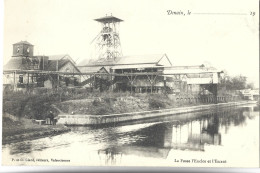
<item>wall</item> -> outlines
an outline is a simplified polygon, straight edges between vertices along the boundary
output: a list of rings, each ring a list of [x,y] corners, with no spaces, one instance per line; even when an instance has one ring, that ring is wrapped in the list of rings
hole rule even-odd
[[[71,62],[66,63],[63,67],[62,67],[58,70],[61,72],[69,72],[74,73],[72,72],[78,73],[79,72]]]
[[[74,125],[98,125],[111,123],[111,124],[115,123],[131,121],[151,118],[165,116],[167,115],[170,116],[187,113],[194,112],[203,111],[222,108],[240,105],[254,103],[252,102],[247,101],[243,101],[241,102],[237,102],[223,103],[215,104],[203,105],[187,107],[169,109],[159,110],[150,111],[136,112],[119,114],[105,115],[71,115],[65,114],[59,115],[59,119],[57,124]]]
[[[33,55],[33,47],[35,46],[31,45],[21,44],[15,44],[17,45],[13,45],[13,56],[19,56],[32,57]],[[27,48],[29,48],[29,53],[27,52]],[[19,52],[17,52],[18,46],[19,48]]]

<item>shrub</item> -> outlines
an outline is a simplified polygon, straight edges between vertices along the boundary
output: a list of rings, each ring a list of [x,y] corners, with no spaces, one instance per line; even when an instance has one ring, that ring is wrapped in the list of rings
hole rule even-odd
[[[103,107],[97,107],[93,113],[93,114],[98,115],[102,115],[107,114],[107,109]]]
[[[89,105],[89,108],[90,114],[96,115],[100,115],[113,113],[113,108],[112,110],[111,102],[106,99],[106,101],[104,100],[100,100],[96,99],[92,102],[93,103]]]
[[[152,98],[150,98],[149,101],[149,108],[152,109],[156,109],[165,108],[166,106],[164,102],[160,100]]]
[[[50,105],[61,100],[65,100],[66,98],[65,96],[57,94],[41,94],[40,96],[35,94],[28,94],[20,92],[8,92],[10,93],[5,93],[3,97],[3,111],[11,114],[18,117],[22,117],[38,119],[44,119],[48,113],[49,110],[52,109]]]

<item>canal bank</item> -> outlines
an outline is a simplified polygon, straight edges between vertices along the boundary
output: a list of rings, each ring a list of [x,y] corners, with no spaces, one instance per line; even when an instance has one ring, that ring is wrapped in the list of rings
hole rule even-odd
[[[18,118],[9,114],[5,113],[3,115],[3,129],[2,127],[3,133],[2,140],[2,144],[6,144],[18,142],[28,140],[38,139],[50,136],[49,137],[61,134],[69,131],[71,130],[67,127],[63,125],[41,125],[33,123],[32,120],[23,118]]]
[[[3,137],[3,140],[2,145],[16,142],[18,142],[26,140],[32,140],[46,137],[51,136],[53,136],[68,132],[71,130],[68,128],[62,127],[64,128],[55,128],[41,131],[37,132],[34,132],[26,133],[15,135]]]
[[[155,121],[151,122],[153,119],[142,120],[138,123],[134,122],[130,122],[122,126],[106,126],[102,125],[102,128],[96,128],[85,126],[78,126],[70,127],[70,132],[59,135],[3,145],[2,152],[5,156],[3,160],[3,164],[8,165],[36,165],[43,164],[43,162],[37,162],[36,159],[48,159],[50,162],[44,162],[45,166],[58,164],[50,159],[57,159],[70,160],[70,162],[59,162],[59,165],[70,166],[74,165],[81,166],[87,165],[96,166],[140,166],[144,163],[148,166],[170,165],[175,166],[187,166],[187,164],[174,162],[175,159],[199,159],[209,160],[214,159],[227,161],[227,163],[211,163],[204,165],[208,167],[232,167],[232,165],[243,165],[244,159],[251,161],[244,166],[254,166],[258,164],[259,152],[259,148],[258,144],[259,138],[259,131],[254,129],[259,129],[259,107],[254,104],[248,104],[240,106],[229,107],[215,111],[207,111],[170,116],[160,117]],[[36,162],[27,162],[25,161],[13,162],[12,159],[22,159],[20,158],[35,159]],[[197,164],[193,163],[192,166],[205,166],[200,163]],[[180,120],[179,124],[176,119]]]
[[[213,104],[194,106],[188,107],[184,107],[168,109],[164,109],[149,111],[135,112],[118,114],[102,115],[88,115],[76,114],[72,115],[68,114],[63,114],[59,115],[59,119],[57,124],[62,124],[68,126],[89,126],[96,125],[111,124],[115,124],[123,122],[128,122],[152,118],[167,116],[172,116],[180,114],[196,112],[212,110],[224,108],[228,107],[232,107],[241,105],[250,104],[254,104],[257,102],[255,101],[241,101],[239,102],[235,102],[223,103]]]

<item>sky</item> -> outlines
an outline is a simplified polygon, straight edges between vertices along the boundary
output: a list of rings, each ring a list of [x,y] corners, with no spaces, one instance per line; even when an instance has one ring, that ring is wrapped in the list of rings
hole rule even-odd
[[[225,70],[231,75],[242,75],[247,76],[249,82],[254,82],[258,88],[259,85],[259,19],[258,0],[188,0],[182,1],[178,0],[17,0],[5,0],[4,3],[4,64],[12,57],[12,44],[22,40],[26,40],[34,45],[34,55],[45,55],[68,54],[77,62],[88,61],[91,57],[92,47],[90,43],[100,31],[101,27],[99,23],[93,20],[109,14],[124,20],[120,25],[120,37],[123,55],[161,54],[166,53],[173,65],[198,65],[207,63],[221,70]],[[191,15],[168,15],[167,10],[188,12],[186,11],[191,11]],[[194,14],[196,13],[219,13],[217,14]],[[250,12],[256,12],[255,16],[250,15]],[[220,13],[231,13],[230,15],[218,14]]]

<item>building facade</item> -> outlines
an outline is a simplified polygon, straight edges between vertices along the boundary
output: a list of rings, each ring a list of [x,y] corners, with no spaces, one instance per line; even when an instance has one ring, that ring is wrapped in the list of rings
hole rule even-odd
[[[73,59],[68,55],[45,56],[37,55],[35,56],[33,52],[35,47],[27,41],[22,41],[17,43],[13,44],[13,55],[6,65],[4,65],[4,69],[3,82],[4,86],[12,86],[16,88],[41,87],[54,88],[58,86],[63,86],[76,85],[79,81],[79,76],[72,74],[75,73],[80,73],[79,69],[77,68]],[[67,73],[71,73],[71,75],[67,75]]]

